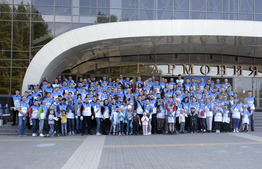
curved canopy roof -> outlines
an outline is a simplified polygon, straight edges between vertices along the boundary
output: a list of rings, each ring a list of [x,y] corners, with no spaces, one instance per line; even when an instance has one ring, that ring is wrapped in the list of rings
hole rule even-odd
[[[262,22],[248,21],[216,20],[152,20],[148,21],[131,21],[100,24],[84,27],[67,32],[54,39],[47,44],[38,52],[30,63],[23,81],[23,92],[27,89],[27,84],[38,84],[44,77],[48,77],[52,81],[60,73],[67,69],[71,69],[91,59],[107,57],[144,54],[179,53],[214,53],[234,55],[241,55],[251,57],[262,57]]]

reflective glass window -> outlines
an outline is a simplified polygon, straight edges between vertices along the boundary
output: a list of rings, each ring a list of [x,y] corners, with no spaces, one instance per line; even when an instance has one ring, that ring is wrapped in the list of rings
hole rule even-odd
[[[79,7],[79,0],[73,0],[72,2],[72,6],[75,7]]]
[[[54,5],[54,0],[32,0],[33,5]]]
[[[228,20],[237,20],[238,18],[237,14],[229,13],[224,13],[223,15],[223,19]]]
[[[9,60],[5,59],[7,60],[0,59],[0,67],[11,67],[11,59],[7,59]]]
[[[72,14],[75,15],[79,15],[79,8],[73,8],[72,10]]]
[[[119,10],[122,6],[122,0],[111,0],[110,3],[110,8],[119,8]]]
[[[104,8],[109,7],[110,1],[111,0],[97,0],[97,3],[98,7],[106,7]]]
[[[122,10],[122,20],[138,20],[138,10]]]
[[[190,18],[193,19],[206,19],[206,13],[200,12],[191,12]]]
[[[122,8],[136,8],[137,10],[138,6],[138,0],[122,0]]]
[[[173,17],[173,12],[171,11],[166,11],[158,10],[160,11],[156,11],[158,12],[157,19],[161,20],[161,19],[165,20],[163,19],[172,19]]]
[[[262,21],[262,15],[260,14],[256,14],[255,16],[255,20],[258,21]]]
[[[72,8],[66,7],[56,7],[55,9],[55,13],[58,15],[71,15],[72,13]]]
[[[30,28],[30,23],[28,22],[24,22],[20,21],[22,22],[14,22],[13,33],[13,50],[24,51],[29,51]]]
[[[222,14],[220,13],[215,13],[211,12],[213,13],[209,12],[207,14],[207,19],[222,19]]]
[[[82,7],[83,6],[96,7],[97,5],[96,4],[96,0],[80,0],[80,6]]]
[[[158,9],[162,10],[160,9],[165,10],[172,10],[173,8],[172,9],[173,5],[173,0],[158,0],[157,3],[157,4]]]
[[[32,26],[31,39],[32,37],[31,44],[32,46],[36,46],[43,45],[52,40],[53,34],[52,36],[53,30],[53,26],[54,26],[53,22],[34,22],[33,21]],[[38,48],[34,48],[31,50],[36,49]]]
[[[139,5],[140,9],[155,9],[155,0],[140,0],[140,7]]]
[[[143,20],[154,20],[155,18],[155,11],[151,10],[140,10],[140,19]]]
[[[42,17],[44,21],[49,22],[54,22],[54,15],[42,15]],[[38,20],[41,21],[42,21],[42,20]],[[39,19],[38,17],[37,19]]]
[[[110,13],[109,8],[101,8],[97,9],[97,15],[106,15],[106,16],[110,15]]]
[[[58,6],[72,6],[72,0],[55,0],[55,5]],[[74,1],[75,0],[73,0],[73,1]]]
[[[207,3],[207,11],[209,11],[220,12],[222,8],[222,0],[208,0]]]
[[[0,59],[11,59],[11,52],[3,51],[0,50]],[[4,48],[4,50],[5,50],[5,49]]]
[[[174,12],[174,18],[177,19],[189,19],[189,12]]]
[[[191,0],[190,10],[195,11],[206,11],[206,0]]]
[[[253,0],[239,0],[239,12],[242,13],[253,13]]]
[[[29,52],[13,52],[12,58],[15,59],[29,59]]]
[[[229,13],[239,12],[238,11],[238,0],[223,0],[223,11]]]
[[[31,4],[31,0],[14,0],[14,4],[20,4],[22,2],[24,4]],[[12,0],[11,0],[11,2],[12,4]],[[7,0],[3,0],[5,1]]]
[[[84,16],[80,16],[80,23],[95,23],[97,21],[97,17],[95,16],[96,17]]]
[[[96,8],[80,8],[80,15],[92,15],[90,16],[94,15],[92,16],[97,15],[97,14],[96,10],[97,12]]]
[[[10,94],[8,95],[12,94],[10,92],[10,68],[0,68],[1,83],[0,84],[0,93],[3,94]]]
[[[174,0],[174,10],[181,11],[189,10],[189,0]]]
[[[78,23],[79,21],[79,16],[73,16],[72,20],[74,23]]]
[[[72,29],[72,24],[70,23],[55,23],[55,36],[59,36],[59,35],[68,31]]]
[[[32,13],[50,14],[54,14],[54,7],[52,6],[35,6],[35,11]]]
[[[56,17],[55,15],[55,22],[71,22],[72,20],[72,16],[71,15],[69,16],[61,16],[57,15]]]
[[[10,92],[15,93],[16,88],[17,89],[21,89],[23,82],[23,78],[26,72],[26,68],[13,68],[12,71],[12,91]]]
[[[0,33],[1,41],[0,46],[0,50],[10,50],[11,48],[11,38],[12,22],[10,21],[0,21],[0,28],[1,32]]]
[[[110,9],[110,15],[114,15],[112,16],[117,17],[117,20],[120,20],[122,15],[121,12],[122,14],[122,10],[120,9]]]
[[[239,20],[253,20],[253,15],[251,14],[239,14]]]
[[[262,13],[262,1],[260,0],[255,0],[255,13]]]

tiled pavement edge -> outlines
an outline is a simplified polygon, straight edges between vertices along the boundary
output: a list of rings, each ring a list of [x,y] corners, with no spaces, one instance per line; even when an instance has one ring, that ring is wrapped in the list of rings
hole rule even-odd
[[[90,136],[92,137],[87,137],[85,140],[74,153],[66,163],[62,169],[74,169],[72,168],[81,169],[94,169],[98,168],[99,163],[102,152],[103,149],[106,136],[94,137],[96,136]]]

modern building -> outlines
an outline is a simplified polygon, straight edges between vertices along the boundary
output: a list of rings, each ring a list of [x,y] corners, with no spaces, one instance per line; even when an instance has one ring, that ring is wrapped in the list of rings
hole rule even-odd
[[[261,81],[262,49],[262,0],[256,0],[43,0],[0,0],[0,74],[1,78],[0,89],[0,94],[12,94],[17,87],[25,91],[30,84],[39,84],[45,76],[52,82],[58,74],[71,75],[76,80],[80,77],[101,76],[105,74],[115,78],[120,75],[146,78],[153,75],[157,78],[176,76],[180,74],[187,76],[204,76],[214,78],[228,78],[236,91],[240,94],[245,94],[247,90],[252,90],[259,102]]]

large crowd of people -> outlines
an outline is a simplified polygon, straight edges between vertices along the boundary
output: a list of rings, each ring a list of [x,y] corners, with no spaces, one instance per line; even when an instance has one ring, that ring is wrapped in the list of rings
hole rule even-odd
[[[253,132],[254,130],[254,113],[256,103],[251,91],[248,91],[247,97],[242,100],[239,99],[237,94],[232,91],[232,87],[226,78],[221,82],[217,78],[215,82],[210,79],[206,80],[202,77],[198,83],[193,79],[185,79],[180,75],[176,78],[171,77],[169,81],[163,77],[158,82],[154,76],[144,81],[140,77],[130,80],[129,76],[124,79],[121,74],[114,82],[112,78],[105,76],[101,79],[91,78],[80,78],[77,83],[69,76],[64,78],[60,75],[51,84],[46,77],[41,84],[30,85],[28,90],[21,95],[18,89],[13,97],[13,104],[12,109],[14,113],[14,124],[16,120],[16,114],[18,117],[18,135],[23,137],[27,125],[32,131],[32,136],[48,136],[52,137],[57,136],[78,134],[115,135],[137,135],[141,134],[146,135],[161,133],[168,134],[206,132],[230,132],[249,131],[249,123]]]

